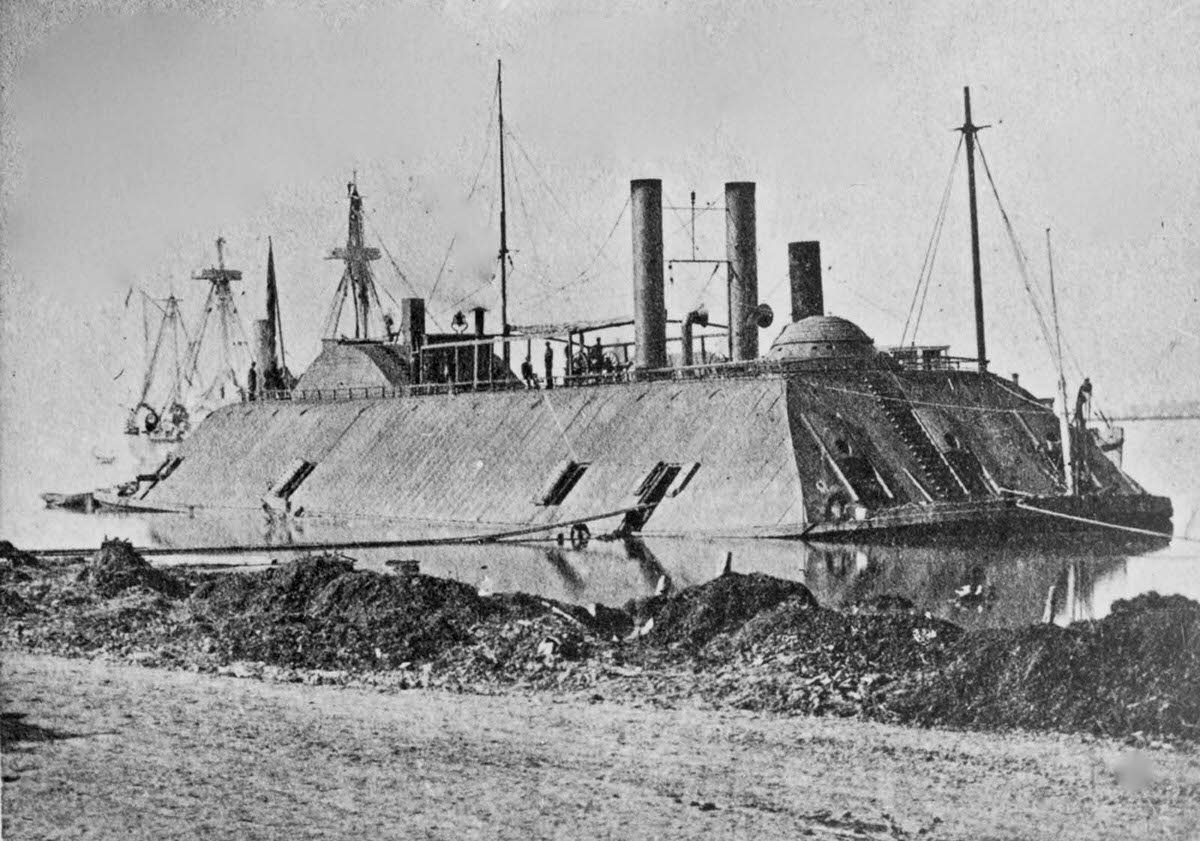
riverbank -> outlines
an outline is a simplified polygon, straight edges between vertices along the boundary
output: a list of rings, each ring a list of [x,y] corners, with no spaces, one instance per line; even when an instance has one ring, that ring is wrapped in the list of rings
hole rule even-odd
[[[841,612],[823,608],[802,585],[765,576],[728,574],[704,585],[612,607],[583,608],[517,594],[485,595],[460,583],[424,576],[357,571],[350,560],[325,555],[254,572],[156,569],[115,540],[88,559],[49,564],[5,547],[0,577],[3,713],[4,833],[11,836],[258,837],[358,836],[454,838],[747,836],[841,838],[1195,838],[1200,829],[1200,754],[1194,746],[1197,604],[1145,596],[1088,625],[967,632],[901,599],[878,599]]]
[[[146,665],[292,682],[353,684],[388,689],[437,688],[481,694],[528,691],[662,705],[694,702],[711,708],[843,717],[928,726],[1085,733],[1143,744],[1195,744],[1200,728],[1200,607],[1187,599],[1149,594],[1115,605],[1111,615],[1095,622],[967,632],[900,598],[877,598],[841,611],[822,607],[803,585],[762,575],[726,575],[702,585],[614,606],[576,606],[519,594],[483,595],[468,585],[444,579],[356,570],[350,559],[321,555],[251,573],[154,569],[122,542],[110,541],[90,559],[45,563],[11,550],[0,572],[4,613],[0,645],[11,651],[116,659]]]

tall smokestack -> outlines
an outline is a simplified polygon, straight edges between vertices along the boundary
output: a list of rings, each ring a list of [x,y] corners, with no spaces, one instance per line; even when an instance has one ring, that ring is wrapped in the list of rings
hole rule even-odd
[[[757,308],[758,304],[756,240],[755,184],[751,182],[730,182],[725,185],[725,196],[727,231],[728,285],[730,353],[733,361],[755,360],[758,355]]]
[[[639,179],[631,182],[635,340],[635,367],[639,369],[652,369],[665,368],[667,364],[666,343],[666,316],[664,296],[662,201],[662,182],[658,179]]]
[[[791,313],[792,321],[797,321],[810,316],[824,314],[820,251],[820,245],[818,241],[791,242],[788,247],[789,274],[791,293]]]

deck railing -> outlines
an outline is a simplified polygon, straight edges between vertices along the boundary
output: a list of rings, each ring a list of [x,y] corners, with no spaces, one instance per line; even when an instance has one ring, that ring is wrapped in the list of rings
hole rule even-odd
[[[528,384],[518,379],[492,381],[472,380],[404,385],[261,391],[254,399],[245,394],[243,401],[343,402],[353,400],[403,398],[427,396],[519,391],[546,389],[585,388],[616,384],[778,377],[787,374],[843,373],[864,369],[864,360],[860,356],[806,360],[783,360],[763,359],[741,362],[723,362],[657,369],[630,369],[607,372],[585,372],[553,377],[549,384],[542,378],[536,378]],[[945,356],[897,358],[889,354],[888,368],[907,371],[952,371],[977,369],[975,358]]]

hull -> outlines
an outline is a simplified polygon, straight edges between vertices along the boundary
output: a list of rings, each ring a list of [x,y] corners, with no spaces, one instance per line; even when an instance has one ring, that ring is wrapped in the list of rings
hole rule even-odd
[[[94,500],[92,492],[66,493],[47,492],[39,495],[48,508],[58,508],[70,510],[89,512],[93,510]]]
[[[1058,418],[1030,395],[993,376],[969,371],[901,372],[871,368],[788,370],[755,364],[728,376],[684,377],[675,372],[647,381],[604,382],[568,388],[423,394],[401,388],[373,398],[262,401],[225,407],[207,418],[180,447],[175,458],[133,494],[103,502],[131,509],[199,513],[269,511],[278,518],[374,519],[412,528],[411,533],[480,537],[562,530],[584,523],[591,534],[880,540],[995,531],[1051,532],[1124,526],[1169,534],[1171,502],[1145,492],[1089,441],[1082,442],[1089,492],[1069,498],[1045,442],[1058,431]]]
[[[936,504],[879,512],[864,520],[816,524],[803,535],[809,539],[835,541],[861,541],[885,537],[898,541],[922,542],[927,538],[1006,539],[1025,535],[1099,531],[1143,532],[1149,537],[1167,538],[1171,535],[1173,509],[1169,499],[1148,494],[1109,498],[1061,496],[1019,498]]]
[[[139,432],[135,434],[126,434],[128,449],[133,459],[136,470],[138,475],[154,473],[181,445],[182,439],[178,437],[161,437],[148,434],[144,432]]]

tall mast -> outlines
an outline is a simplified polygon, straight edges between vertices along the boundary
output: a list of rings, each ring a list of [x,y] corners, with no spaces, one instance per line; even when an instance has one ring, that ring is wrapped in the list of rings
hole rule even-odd
[[[1060,432],[1062,453],[1067,493],[1073,495],[1076,487],[1073,448],[1071,444],[1071,429],[1061,339],[1061,334],[1052,256],[1050,228],[1046,228],[1046,245],[1052,306],[1056,343],[1056,352],[1059,377],[1058,381],[1059,395],[1062,405],[1062,414],[1060,418]]]
[[[497,64],[497,89],[498,111],[500,184],[500,249],[499,253],[501,286],[502,354],[506,371],[510,368],[510,352],[508,340],[510,329],[507,314],[507,259],[508,255],[506,217],[506,194],[504,140],[504,124],[502,94],[502,64],[499,58]]]
[[[972,123],[969,87],[964,87],[964,99],[965,121],[960,130],[964,135],[967,151],[967,159],[973,278],[978,365],[980,372],[986,372],[987,366],[979,239],[974,160],[975,136],[978,131],[987,126],[977,126]]]
[[[335,337],[340,316],[340,304],[348,294],[355,308],[355,339],[370,339],[370,303],[373,296],[377,299],[370,262],[380,259],[381,249],[364,246],[363,225],[364,215],[362,197],[357,189],[356,171],[353,178],[347,185],[347,194],[349,201],[348,235],[345,248],[333,248],[325,259],[344,261],[345,267],[336,297],[335,309],[331,319],[330,338]]]
[[[238,352],[234,344],[236,338],[244,348],[248,343],[236,307],[230,283],[242,280],[242,271],[226,268],[224,260],[225,240],[220,236],[216,242],[218,257],[217,267],[206,269],[193,275],[194,279],[204,280],[210,283],[209,295],[200,329],[192,345],[188,369],[190,373],[198,370],[200,347],[203,339],[208,317],[215,307],[219,324],[221,346],[220,351],[221,369],[206,394],[218,389],[223,398],[225,381],[231,382],[236,388],[240,388],[239,369],[243,361],[243,354]]]

